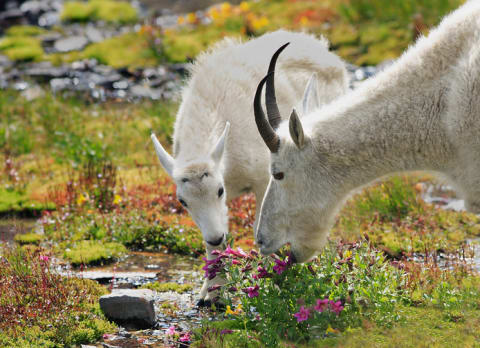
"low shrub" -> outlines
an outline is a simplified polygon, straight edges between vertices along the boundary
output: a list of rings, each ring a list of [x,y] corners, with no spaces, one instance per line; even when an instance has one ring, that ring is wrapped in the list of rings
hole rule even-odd
[[[123,1],[103,0],[90,0],[87,2],[71,1],[65,3],[61,16],[62,20],[67,21],[72,21],[85,22],[91,20],[101,20],[112,23],[127,23],[136,22],[138,15],[136,9],[127,2]]]
[[[171,291],[176,292],[180,294],[193,290],[193,285],[191,284],[181,284],[169,282],[165,283],[163,283],[156,281],[156,282],[144,284],[140,287],[143,288],[150,289],[159,292],[167,292]]]
[[[44,236],[36,233],[27,233],[25,234],[19,234],[15,235],[14,240],[21,245],[29,244],[33,244],[38,245],[44,238]]]
[[[0,347],[48,347],[71,346],[95,342],[100,339],[103,333],[115,330],[114,325],[109,323],[102,314],[97,302],[99,297],[106,293],[105,289],[94,281],[64,277],[51,270],[51,256],[45,253],[42,249],[38,248],[33,252],[19,248],[10,248],[2,246],[0,250]]]

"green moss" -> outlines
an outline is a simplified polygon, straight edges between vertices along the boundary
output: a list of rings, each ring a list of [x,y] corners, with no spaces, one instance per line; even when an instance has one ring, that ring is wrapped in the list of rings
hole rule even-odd
[[[126,252],[126,248],[121,244],[113,242],[105,243],[99,241],[87,240],[83,240],[76,243],[65,251],[64,250],[63,257],[74,265],[87,264],[97,264],[103,262],[109,262],[121,256]]]
[[[33,216],[37,215],[44,210],[53,208],[51,204],[40,203],[35,200],[30,198],[26,193],[17,191],[12,189],[0,189],[0,215],[16,215]]]
[[[44,236],[36,233],[27,233],[25,234],[19,234],[15,235],[14,240],[21,245],[28,244],[33,244],[38,245],[44,238]]]
[[[48,33],[48,31],[42,28],[37,26],[23,25],[16,25],[18,26],[13,26],[9,27],[5,34],[8,36],[22,37],[37,36],[42,35]]]
[[[166,292],[171,291],[176,292],[180,294],[193,290],[193,285],[191,284],[180,284],[171,282],[163,283],[156,281],[158,282],[149,283],[145,284],[140,288],[144,288],[153,290],[159,292]]]
[[[39,40],[35,38],[31,37],[21,36],[15,36],[13,37],[7,37],[3,38],[0,42],[0,50],[4,54],[10,59],[16,61],[37,61],[42,58],[44,53]]]
[[[79,2],[77,1],[67,2],[64,6],[61,16],[62,20],[67,21],[72,21],[85,22],[89,20],[102,20],[113,23],[125,23],[136,22],[138,15],[136,9],[127,2],[123,1],[101,0],[91,0],[87,2]]]

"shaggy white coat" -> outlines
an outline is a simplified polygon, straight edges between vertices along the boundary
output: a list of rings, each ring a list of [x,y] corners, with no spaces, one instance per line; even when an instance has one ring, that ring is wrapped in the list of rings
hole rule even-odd
[[[279,181],[272,178],[264,198],[258,223],[257,240],[264,254],[272,253],[287,243],[291,243],[293,255],[300,262],[310,259],[324,244],[334,216],[341,204],[352,191],[381,177],[397,172],[423,170],[441,173],[448,177],[464,197],[469,211],[480,213],[480,1],[470,1],[448,16],[426,37],[422,38],[389,68],[363,84],[360,88],[305,116],[301,121],[294,117],[280,125],[278,132],[281,140],[279,151],[271,155],[271,173],[284,172],[284,179]],[[286,48],[285,52],[295,53],[293,49]]]
[[[348,78],[344,63],[335,55],[328,51],[328,42],[324,39],[318,39],[311,35],[280,30],[243,43],[232,39],[225,39],[200,56],[190,68],[191,77],[182,93],[182,102],[176,118],[174,136],[174,158],[170,157],[153,136],[158,156],[163,166],[173,178],[177,186],[177,198],[183,201],[192,217],[201,230],[206,243],[208,259],[212,258],[211,253],[223,239],[228,230],[228,219],[226,202],[246,192],[253,192],[260,203],[269,181],[269,153],[256,129],[253,117],[252,99],[255,93],[255,83],[265,75],[271,55],[282,43],[291,42],[291,49],[278,60],[278,77],[276,87],[280,110],[284,115],[300,100],[310,77],[316,73],[316,93],[313,97],[318,104],[325,104],[348,91]],[[207,288],[215,284],[215,280],[205,283],[201,291],[201,298],[208,299]],[[222,186],[226,193],[220,195]],[[230,125],[230,131],[226,125],[228,121]]]

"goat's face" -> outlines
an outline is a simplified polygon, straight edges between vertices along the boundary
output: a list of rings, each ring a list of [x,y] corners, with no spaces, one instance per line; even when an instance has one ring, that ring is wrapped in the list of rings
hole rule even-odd
[[[308,135],[304,133],[302,125],[294,109],[292,113],[288,124],[281,124],[282,119],[276,101],[274,82],[274,76],[276,60],[281,52],[289,44],[285,44],[272,57],[268,71],[268,75],[258,85],[254,101],[255,120],[260,134],[271,152],[271,178],[265,195],[262,204],[256,231],[256,241],[262,253],[267,254],[275,252],[286,243],[290,243],[293,259],[299,262],[308,261],[325,243],[328,229],[333,210],[332,203],[336,199],[335,186],[329,178],[324,165],[314,165],[317,151]],[[316,85],[309,82],[304,95],[304,113],[309,113],[309,100],[317,94]],[[265,99],[268,117],[265,116],[261,102],[261,95],[266,82],[266,95]]]
[[[282,137],[280,134],[280,145],[277,152],[271,154],[271,178],[263,200],[257,224],[256,239],[262,253],[267,255],[275,252],[285,244],[290,243],[293,259],[298,262],[305,262],[312,258],[324,245],[326,240],[331,214],[329,202],[332,196],[328,195],[327,181],[320,168],[312,169],[311,162],[315,152],[308,138],[300,149],[288,136]],[[283,133],[281,128],[279,134]]]
[[[210,153],[203,157],[184,163],[178,163],[166,152],[153,134],[152,137],[157,155],[163,167],[174,180],[177,188],[177,198],[190,214],[202,233],[208,247],[216,247],[223,243],[228,232],[228,219],[226,201],[226,195],[221,167],[221,162],[226,138],[229,131],[229,123],[227,122],[225,129],[218,141]]]

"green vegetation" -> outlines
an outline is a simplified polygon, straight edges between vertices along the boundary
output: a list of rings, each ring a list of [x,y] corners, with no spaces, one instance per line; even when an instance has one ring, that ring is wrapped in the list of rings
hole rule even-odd
[[[25,36],[7,36],[0,40],[0,51],[10,59],[16,61],[37,61],[42,59],[44,53],[41,46],[41,42],[37,38]]]
[[[48,31],[42,28],[37,26],[23,25],[15,25],[17,26],[12,26],[7,29],[6,32],[6,36],[13,37],[23,37],[36,36],[43,35],[48,33]]]
[[[141,286],[141,288],[144,288],[153,290],[159,292],[166,292],[171,291],[176,292],[180,294],[194,290],[193,289],[193,285],[191,284],[180,284],[171,282],[163,283],[157,281],[155,282],[146,284]]]
[[[72,1],[65,3],[61,17],[65,21],[72,21],[85,22],[93,20],[101,20],[112,23],[129,23],[137,21],[137,10],[125,1],[103,0],[89,0],[88,2]]]
[[[0,343],[1,347],[48,347],[71,346],[98,341],[103,333],[112,331],[116,328],[104,318],[97,303],[99,296],[105,294],[106,290],[95,282],[90,280],[66,278],[50,271],[50,256],[39,248],[34,252],[26,251],[20,248],[9,248],[1,245],[0,250]]]
[[[108,243],[103,243],[99,241],[87,240],[83,240],[74,243],[70,246],[66,245],[63,257],[73,265],[90,264],[97,264],[106,262],[110,262],[120,257],[126,253],[126,248],[121,244],[112,242]]]
[[[437,251],[454,252],[461,247],[466,239],[480,236],[479,218],[475,215],[464,212],[445,211],[426,203],[417,197],[416,187],[421,187],[417,177],[402,177],[394,177],[367,189],[349,200],[339,215],[337,223],[331,234],[348,241],[355,241],[366,235],[373,244],[391,256],[396,257],[413,252]]]
[[[15,235],[14,240],[21,245],[28,244],[33,244],[38,245],[44,238],[44,236],[36,233],[27,233],[25,234],[19,234]]]

